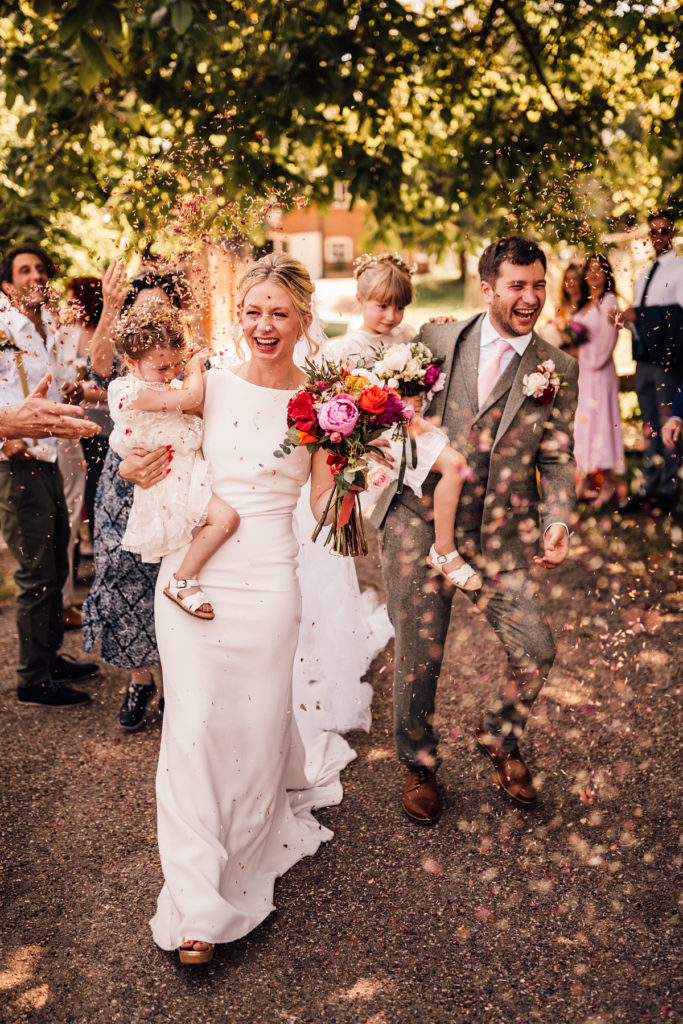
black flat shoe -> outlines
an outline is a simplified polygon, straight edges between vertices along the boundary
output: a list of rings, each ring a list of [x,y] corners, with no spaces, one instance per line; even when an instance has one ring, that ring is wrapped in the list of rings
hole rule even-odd
[[[145,717],[145,711],[147,704],[156,692],[156,687],[152,676],[150,673],[150,684],[130,684],[119,712],[119,724],[122,730],[130,732],[138,730],[144,725]]]
[[[94,662],[87,662],[81,663],[77,661],[69,655],[56,655],[53,660],[50,666],[50,675],[51,679],[57,682],[68,682],[79,681],[91,678],[99,673],[99,664]]]
[[[89,694],[78,691],[55,680],[51,679],[43,683],[17,687],[17,698],[20,703],[27,705],[57,708],[67,708],[80,706],[90,703],[91,699]]]

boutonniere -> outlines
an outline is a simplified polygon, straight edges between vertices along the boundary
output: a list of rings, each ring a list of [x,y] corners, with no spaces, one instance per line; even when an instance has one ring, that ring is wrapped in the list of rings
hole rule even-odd
[[[523,392],[526,397],[534,398],[542,405],[550,404],[555,397],[561,385],[561,376],[555,372],[555,363],[551,360],[547,360],[537,366],[535,372],[525,375],[523,379]]]

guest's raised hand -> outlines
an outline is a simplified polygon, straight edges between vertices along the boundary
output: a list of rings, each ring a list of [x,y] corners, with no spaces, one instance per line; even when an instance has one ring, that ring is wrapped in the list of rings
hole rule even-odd
[[[103,275],[102,282],[103,309],[102,317],[108,320],[113,320],[119,315],[125,298],[129,290],[124,260],[118,259],[111,263]]]
[[[568,531],[564,525],[558,523],[550,525],[544,536],[544,552],[542,556],[535,556],[533,560],[535,564],[551,569],[557,567],[563,563],[569,552],[569,542],[570,536]]]
[[[124,479],[145,489],[155,485],[165,478],[170,471],[170,465],[174,453],[171,445],[166,445],[149,452],[144,449],[136,449],[120,463],[119,472]]]
[[[71,381],[63,384],[61,388],[64,397],[63,400],[65,404],[76,405],[83,401],[84,395],[84,389],[81,381]]]
[[[665,422],[661,428],[661,435],[662,441],[666,448],[673,449],[681,437],[682,428],[683,424],[680,418],[676,417],[671,417]]]

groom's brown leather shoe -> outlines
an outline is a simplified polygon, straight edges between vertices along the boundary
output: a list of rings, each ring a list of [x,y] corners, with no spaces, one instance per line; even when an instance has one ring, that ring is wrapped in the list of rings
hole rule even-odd
[[[488,754],[494,764],[496,780],[502,789],[515,801],[525,806],[529,806],[535,803],[537,799],[537,793],[530,773],[518,750],[508,752],[501,750],[501,738],[487,732],[482,722],[475,731],[475,736],[481,749]]]
[[[408,768],[405,780],[402,805],[404,813],[413,821],[420,824],[432,824],[438,821],[441,813],[441,801],[436,782],[436,774],[424,768]]]

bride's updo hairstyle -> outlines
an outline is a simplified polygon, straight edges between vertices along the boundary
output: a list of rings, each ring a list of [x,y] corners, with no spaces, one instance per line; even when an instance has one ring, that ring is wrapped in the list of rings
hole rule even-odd
[[[356,281],[358,298],[363,302],[372,300],[382,305],[388,305],[403,308],[410,304],[414,297],[412,278],[414,268],[409,266],[396,252],[378,255],[366,254],[358,258],[354,264],[354,274]]]
[[[270,281],[282,288],[288,295],[299,317],[301,333],[305,336],[314,351],[318,350],[318,345],[308,332],[305,318],[313,313],[312,304],[314,293],[314,286],[307,269],[299,260],[284,253],[274,252],[259,259],[246,271],[238,282],[237,295],[239,307],[244,308],[246,297],[251,288],[259,284]]]
[[[152,298],[134,307],[120,318],[116,330],[115,343],[117,351],[135,362],[146,354],[158,347],[181,351],[187,346],[182,321],[178,311],[163,299]]]

